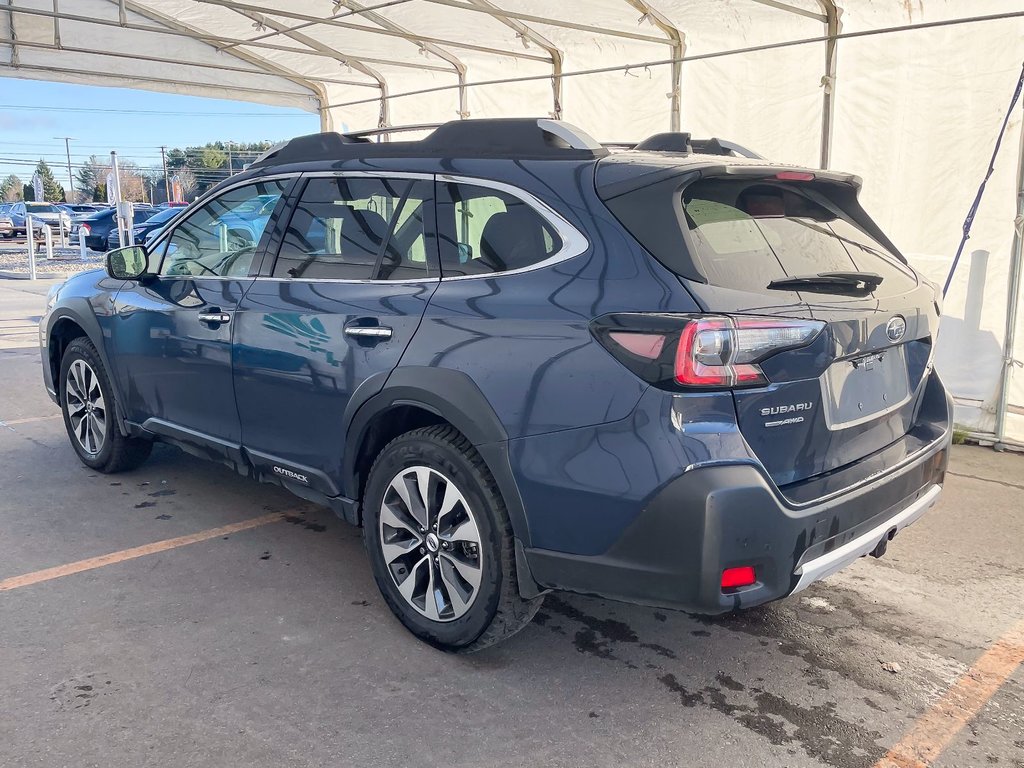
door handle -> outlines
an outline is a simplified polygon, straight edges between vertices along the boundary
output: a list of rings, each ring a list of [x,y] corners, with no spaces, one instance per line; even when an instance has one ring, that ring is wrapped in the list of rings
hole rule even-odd
[[[230,314],[216,309],[208,312],[202,312],[198,313],[198,318],[200,322],[222,324],[230,322],[231,317]]]
[[[343,329],[346,336],[381,339],[390,339],[393,333],[393,329],[385,326],[348,326]]]

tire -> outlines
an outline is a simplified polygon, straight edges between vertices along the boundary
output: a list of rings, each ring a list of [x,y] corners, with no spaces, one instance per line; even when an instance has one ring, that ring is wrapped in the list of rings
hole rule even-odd
[[[446,652],[475,652],[505,639],[527,626],[540,607],[543,597],[525,601],[518,593],[512,529],[503,499],[487,466],[470,442],[451,426],[439,425],[414,430],[393,440],[378,454],[369,475],[364,501],[364,537],[377,585],[393,613],[412,634]],[[423,476],[426,480],[428,504],[419,504]],[[440,601],[428,587],[438,582]],[[423,526],[424,506],[429,518]]]
[[[64,423],[71,444],[82,462],[92,469],[105,473],[114,473],[137,468],[149,457],[152,447],[151,441],[123,436],[116,424],[115,397],[106,371],[94,346],[87,338],[78,337],[69,344],[62,358],[58,386]]]

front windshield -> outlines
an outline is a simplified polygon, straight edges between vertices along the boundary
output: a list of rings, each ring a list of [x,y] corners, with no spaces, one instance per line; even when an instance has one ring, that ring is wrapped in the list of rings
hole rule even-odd
[[[61,209],[54,205],[43,203],[30,203],[26,203],[28,213],[62,213]]]

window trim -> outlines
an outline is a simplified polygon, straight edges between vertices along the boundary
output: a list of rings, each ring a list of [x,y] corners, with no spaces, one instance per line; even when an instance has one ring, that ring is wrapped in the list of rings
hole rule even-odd
[[[372,285],[436,283],[441,279],[440,272],[439,254],[435,251],[431,268],[437,275],[428,277],[399,280],[361,278],[326,278],[282,277],[272,275],[283,241],[283,237],[277,244],[277,249],[272,258],[267,258],[265,267],[255,279],[265,281],[296,283],[304,282],[309,283],[364,284]],[[304,172],[300,174],[301,187],[296,187],[294,197],[289,203],[289,222],[301,198],[301,194],[312,179],[321,178],[379,178],[430,181],[434,186],[434,200],[436,206],[436,176],[432,173],[396,171],[364,171],[347,170],[343,171],[316,171]],[[431,215],[431,220],[428,224],[427,235],[432,235],[436,244],[437,241],[436,216]],[[432,257],[428,251],[428,260]],[[270,274],[261,274],[265,271]]]
[[[561,240],[561,248],[546,259],[527,266],[505,271],[479,274],[444,276],[442,268],[441,280],[444,282],[477,279],[495,279],[510,275],[517,275],[549,267],[585,253],[591,246],[587,237],[571,224],[549,205],[532,194],[511,184],[490,179],[450,174],[436,174],[436,184],[446,183],[461,184],[492,189],[503,192],[518,199],[528,206],[551,226]],[[440,237],[437,244],[440,251]]]
[[[257,184],[263,182],[290,180],[278,201],[279,206],[288,202],[295,182],[301,175],[295,172],[249,177],[223,187],[214,194],[208,193],[188,206],[180,220],[175,223],[173,227],[167,229],[146,248],[148,257],[156,254],[169,240],[179,228],[210,202],[238,188]],[[274,217],[273,212],[267,226],[262,234],[248,274],[235,276],[193,275],[189,279],[222,280],[239,280],[253,277],[261,262],[263,253],[267,245],[264,241],[272,229],[271,224]],[[179,279],[183,276],[163,275],[161,272],[166,254],[166,247],[160,256],[160,262],[155,271],[156,277],[160,279],[169,277]]]

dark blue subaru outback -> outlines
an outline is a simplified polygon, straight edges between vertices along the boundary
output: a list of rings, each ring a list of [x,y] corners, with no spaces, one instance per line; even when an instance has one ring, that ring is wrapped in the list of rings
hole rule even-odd
[[[931,364],[940,311],[935,289],[915,272],[858,204],[859,179],[847,174],[771,164],[728,142],[665,133],[613,154],[576,128],[557,121],[515,119],[450,122],[420,141],[373,142],[362,135],[321,134],[293,139],[211,191],[147,245],[110,252],[107,270],[70,279],[51,294],[41,326],[45,387],[62,408],[71,444],[85,465],[107,473],[133,468],[145,460],[154,441],[168,442],[325,505],[363,529],[376,581],[393,612],[417,636],[446,650],[476,650],[510,635],[530,621],[547,590],[568,590],[710,614],[753,606],[797,592],[866,554],[881,555],[892,537],[936,502],[947,464],[952,406]]]

